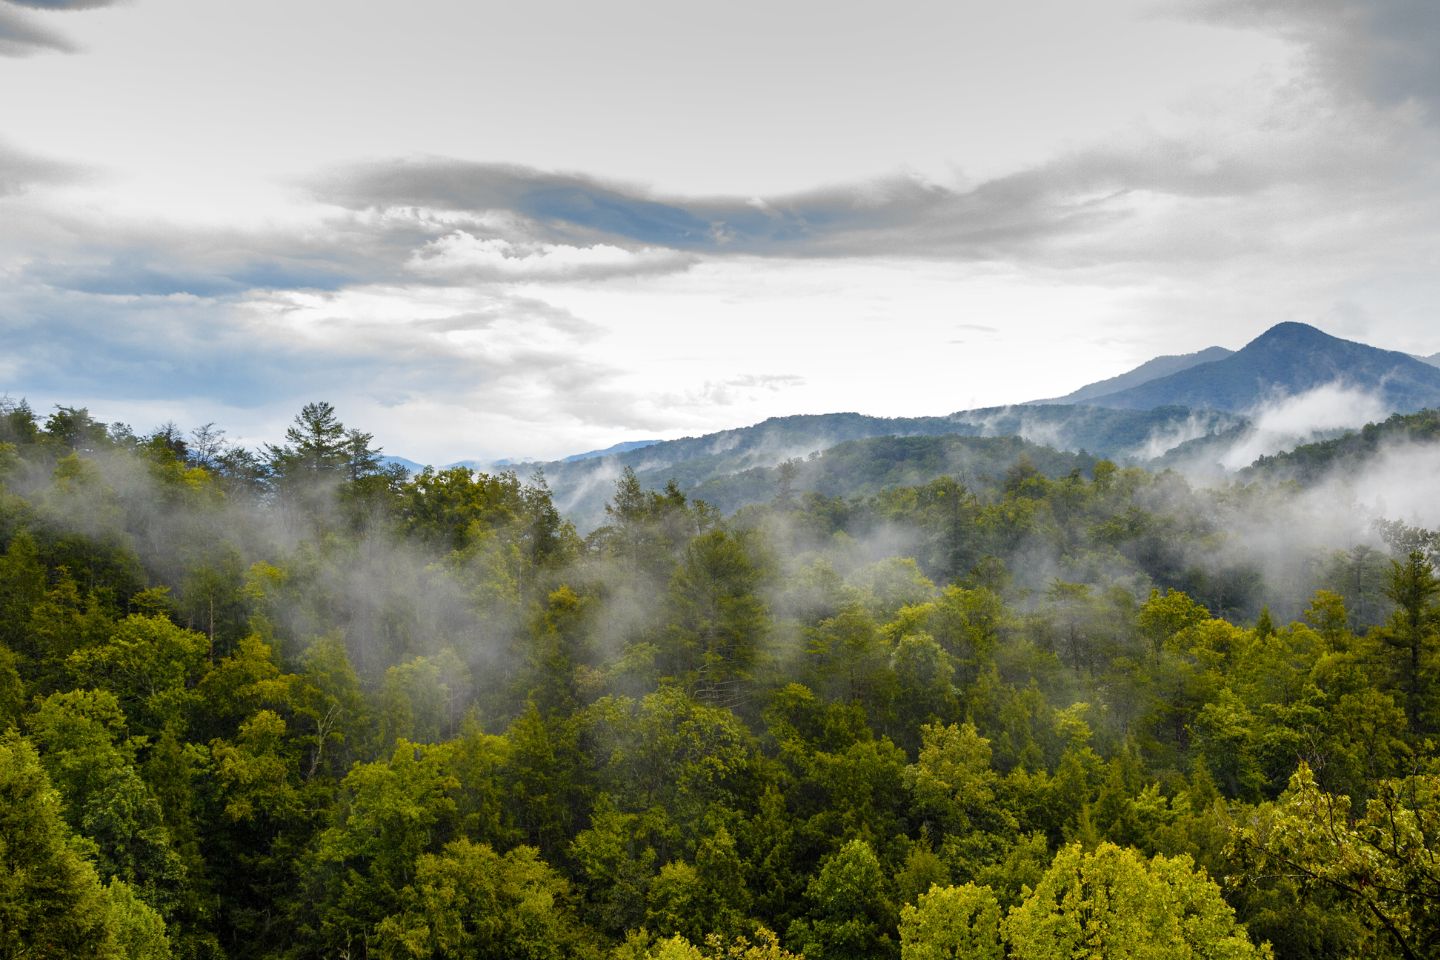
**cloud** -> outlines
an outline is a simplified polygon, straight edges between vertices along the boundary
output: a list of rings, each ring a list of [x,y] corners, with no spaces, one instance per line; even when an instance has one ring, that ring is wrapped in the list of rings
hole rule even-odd
[[[618,244],[696,253],[807,256],[901,253],[947,255],[959,252],[978,257],[1029,234],[1054,232],[1100,214],[1092,204],[1073,204],[1073,194],[1122,189],[1115,163],[1088,157],[1052,169],[1006,178],[963,192],[906,176],[763,199],[748,197],[691,198],[658,196],[641,187],[608,183],[578,174],[561,174],[514,166],[439,159],[394,161],[357,166],[334,172],[313,184],[320,199],[359,211],[414,207],[492,216],[500,212],[521,219],[548,242],[573,245]]]
[[[1440,100],[1440,6],[1425,0],[1201,0],[1187,5],[1189,10],[1209,20],[1266,30],[1300,44],[1308,51],[1307,65],[1317,79],[1386,107],[1415,101],[1433,112]]]
[[[303,227],[250,230],[149,221],[141,223],[84,212],[77,213],[37,201],[10,209],[6,236],[0,239],[0,261],[8,255],[18,265],[22,279],[65,291],[111,296],[164,296],[180,294],[207,298],[237,297],[256,290],[337,290],[359,285],[415,279],[405,264],[414,249],[432,239],[439,228],[391,219],[337,218]]]
[[[1219,460],[1227,470],[1237,470],[1249,465],[1260,457],[1346,430],[1358,428],[1368,423],[1382,421],[1390,414],[1390,408],[1383,398],[1340,382],[1334,382],[1263,405],[1247,414],[1252,425]]]
[[[426,244],[411,256],[408,264],[417,274],[452,281],[504,281],[593,279],[675,271],[686,268],[695,262],[695,257],[662,248],[644,247],[634,251],[602,242],[584,247],[566,244],[516,242],[499,237],[483,237],[462,230],[450,233]]]
[[[604,243],[566,244],[534,239],[531,226],[513,218],[438,215],[432,211],[346,212],[301,226],[249,230],[188,224],[124,221],[88,213],[74,214],[33,204],[10,211],[8,237],[0,238],[0,259],[7,253],[23,264],[24,278],[61,290],[102,295],[232,297],[259,290],[335,290],[377,284],[467,287],[495,283],[591,281],[683,271],[694,264],[695,255],[663,248],[627,247]],[[14,189],[45,174],[44,167],[21,158],[7,167],[6,154],[0,151],[0,195],[12,181]]]
[[[0,197],[24,192],[33,185],[60,183],[71,181],[81,176],[79,169],[69,164],[32,155],[0,142]]]
[[[908,174],[763,198],[666,196],[644,187],[534,168],[440,158],[389,160],[338,168],[308,183],[317,199],[352,211],[475,218],[543,245],[530,251],[515,247],[510,237],[455,232],[436,246],[435,264],[468,263],[483,274],[549,271],[549,261],[624,260],[637,270],[683,262],[658,256],[657,251],[716,256],[842,257],[899,256],[979,261],[1092,259],[1108,249],[1143,258],[1173,255],[1178,247],[1190,258],[1209,250],[1232,256],[1255,242],[1251,229],[1202,233],[1193,211],[1210,209],[1235,218],[1231,204],[1309,182],[1352,191],[1379,186],[1398,163],[1383,151],[1396,145],[1389,139],[1338,147],[1328,131],[1278,127],[1248,138],[1204,130],[1185,138],[1142,133],[962,188]],[[1129,240],[1130,231],[1144,231],[1143,241]]]
[[[563,309],[534,298],[489,291],[382,285],[334,291],[263,291],[241,296],[98,294],[31,283],[0,289],[0,392],[27,396],[42,407],[52,402],[88,404],[105,419],[151,416],[144,410],[189,411],[198,419],[224,421],[241,435],[261,421],[261,436],[274,439],[278,413],[317,397],[328,397],[374,428],[391,449],[416,456],[532,453],[557,455],[595,435],[625,429],[669,430],[692,419],[691,413],[669,407],[592,349],[600,328]],[[404,450],[384,436],[387,424],[403,439]]]
[[[0,6],[0,56],[11,57],[24,57],[47,51],[71,53],[77,50],[70,41],[61,35],[38,24],[22,13]]]
[[[91,9],[116,5],[124,0],[9,0],[9,2],[17,5],[44,10],[70,10]]]

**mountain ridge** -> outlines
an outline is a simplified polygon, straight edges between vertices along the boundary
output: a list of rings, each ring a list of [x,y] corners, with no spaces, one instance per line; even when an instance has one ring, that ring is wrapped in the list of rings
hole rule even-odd
[[[1125,409],[1148,409],[1166,404],[1239,413],[1249,412],[1279,397],[1291,396],[1334,383],[1375,393],[1392,412],[1408,412],[1440,405],[1440,368],[1404,353],[1337,338],[1305,323],[1285,322],[1271,327],[1232,355],[1170,374],[1124,390],[1094,397],[1089,401],[1092,405]]]
[[[1194,367],[1233,355],[1234,351],[1218,346],[1213,346],[1188,354],[1157,356],[1122,374],[1086,385],[1061,397],[1051,399],[1028,401],[1026,405],[1086,403],[1095,398],[1143,384]]]

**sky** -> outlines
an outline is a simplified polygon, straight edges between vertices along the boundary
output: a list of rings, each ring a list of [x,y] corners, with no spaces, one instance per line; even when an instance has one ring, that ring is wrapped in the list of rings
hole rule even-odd
[[[1014,0],[1003,3],[657,2],[478,4],[461,0],[0,0],[0,392],[45,414],[61,403],[145,429],[214,423],[246,446],[276,440],[303,403],[324,399],[390,453],[424,462],[557,457],[622,441],[695,435],[800,412],[931,415],[1063,394],[1159,355],[1242,345],[1279,321],[1309,322],[1335,335],[1423,355],[1440,350],[1440,5],[1428,0]]]

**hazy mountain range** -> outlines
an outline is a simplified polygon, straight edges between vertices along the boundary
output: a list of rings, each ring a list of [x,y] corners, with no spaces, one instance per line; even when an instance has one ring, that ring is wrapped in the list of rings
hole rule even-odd
[[[1233,355],[1234,351],[1222,347],[1212,346],[1196,353],[1157,357],[1123,374],[1085,386],[1063,397],[1029,402],[1033,404],[1076,404],[1085,403],[1201,365],[1210,363]]]
[[[1440,366],[1408,355],[1333,337],[1311,326],[1294,322],[1275,325],[1239,351],[1213,359],[1187,363],[1179,369],[1107,392],[1091,393],[1103,383],[1076,391],[1090,404],[1139,410],[1171,405],[1244,413],[1282,397],[1296,395],[1325,385],[1340,384],[1381,397],[1389,412],[1408,412],[1440,405]],[[1115,380],[1123,381],[1162,361],[1184,362],[1205,356],[1218,347],[1198,354],[1153,361]]]
[[[460,461],[449,465],[529,474],[541,468],[560,506],[583,530],[600,524],[616,479],[629,467],[647,487],[658,488],[673,479],[682,489],[729,510],[773,496],[778,477],[772,468],[790,459],[809,464],[797,473],[799,488],[834,495],[859,495],[877,484],[920,483],[946,473],[983,485],[997,478],[1003,460],[1024,454],[1045,472],[1068,471],[1096,457],[1206,472],[1230,472],[1264,455],[1336,436],[1373,418],[1440,406],[1440,353],[1422,358],[1337,338],[1305,324],[1281,322],[1236,352],[1217,346],[1189,354],[1157,357],[1121,375],[1084,386],[1062,397],[932,417],[882,418],[852,412],[772,418],[751,426],[669,441],[631,441],[545,463]],[[412,471],[421,466],[402,458],[388,458]],[[1059,450],[1081,455],[1080,459],[1052,456]],[[914,438],[904,444],[882,438]]]

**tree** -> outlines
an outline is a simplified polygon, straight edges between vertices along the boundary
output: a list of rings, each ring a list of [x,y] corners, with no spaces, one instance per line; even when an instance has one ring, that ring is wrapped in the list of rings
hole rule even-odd
[[[1137,616],[1137,625],[1141,633],[1151,644],[1154,660],[1158,663],[1162,649],[1186,628],[1192,627],[1209,618],[1209,611],[1179,590],[1170,590],[1161,595],[1160,590],[1152,590],[1149,599],[1142,606]]]
[[[371,447],[373,435],[345,427],[330,403],[322,401],[305,404],[286,432],[286,444],[282,446],[267,445],[266,451],[271,471],[283,482],[332,478],[354,481],[377,472],[380,464],[380,449]]]
[[[273,465],[283,468],[277,472],[317,475],[334,472],[344,463],[346,450],[346,429],[339,419],[334,408],[330,403],[323,401],[305,404],[286,432],[287,445],[283,447],[267,447]]]
[[[1004,955],[1000,937],[1000,909],[994,893],[987,887],[966,884],[962,886],[936,886],[921,896],[916,904],[908,905],[902,910],[900,924],[901,960],[1003,960]]]
[[[1013,815],[995,801],[999,777],[992,768],[990,740],[980,736],[974,724],[968,722],[962,725],[925,725],[922,729],[922,742],[917,761],[905,769],[905,780],[919,813],[946,833],[963,835],[975,830],[1012,835],[1017,826]]]
[[[185,880],[183,865],[171,842],[160,805],[135,768],[135,744],[127,735],[126,720],[114,695],[104,691],[70,691],[47,696],[26,719],[32,739],[40,747],[43,765],[62,796],[64,817],[77,831],[94,842],[101,876],[117,877],[137,887],[146,900],[163,911],[170,909]]]
[[[7,395],[0,395],[0,442],[6,442],[16,445],[29,445],[35,442],[39,433],[36,417],[25,399],[14,400]]]
[[[896,736],[909,749],[915,749],[914,733],[920,730],[923,724],[948,719],[957,709],[953,681],[955,671],[953,660],[930,634],[920,633],[903,636],[891,654],[891,668],[896,679],[896,695],[899,724]]]
[[[33,610],[44,600],[46,593],[46,568],[40,558],[37,542],[28,530],[22,529],[13,536],[0,559],[0,643],[21,652],[32,645],[29,626]]]
[[[864,606],[858,603],[850,603],[835,614],[806,631],[806,652],[817,691],[845,701],[873,702],[882,698],[874,695],[888,688],[889,650],[874,621]]]
[[[1104,843],[1088,854],[1078,843],[1063,849],[1028,898],[1005,919],[1004,930],[1013,960],[1071,960],[1077,958],[1144,960],[1246,960],[1270,957],[1269,946],[1255,947],[1214,884],[1185,854],[1172,859],[1158,855],[1148,862],[1134,850]]]
[[[761,642],[769,628],[768,610],[758,591],[765,573],[764,565],[755,558],[756,545],[753,538],[715,530],[699,535],[687,546],[680,566],[671,582],[669,600],[671,621],[665,661],[673,676],[693,678],[698,699],[716,705],[733,705],[741,695],[740,684],[748,679]]]
[[[611,955],[618,960],[628,960],[632,956],[642,960],[803,960],[805,959],[782,948],[774,932],[764,927],[759,927],[751,937],[742,935],[728,941],[718,934],[707,935],[702,946],[697,946],[682,936],[674,936],[655,943],[642,954],[624,952],[630,947],[628,943]]]
[[[544,862],[533,847],[519,847],[500,856],[489,845],[462,838],[449,843],[438,853],[421,855],[415,863],[414,880],[400,894],[402,909],[377,924],[375,942],[380,956],[398,960],[461,957],[477,960],[561,960],[583,955],[585,935],[570,908],[569,884]]]
[[[92,866],[77,853],[77,843],[61,816],[59,795],[51,786],[32,745],[13,731],[0,736],[0,960],[122,960],[110,904]]]
[[[317,954],[332,955],[353,942],[367,943],[381,920],[407,909],[402,890],[415,879],[415,866],[421,854],[436,852],[454,833],[460,782],[447,767],[447,750],[399,741],[390,759],[354,766],[344,780],[330,826],[318,834],[300,869],[304,895],[295,902],[303,937]]]
[[[854,839],[825,861],[807,887],[805,897],[808,907],[806,916],[790,925],[789,938],[808,960],[881,960],[895,955],[895,944],[891,935],[896,926],[895,910],[888,896],[885,875],[873,850],[865,840]]]
[[[1417,960],[1440,943],[1440,865],[1434,852],[1440,848],[1440,776],[1432,774],[1382,781],[1362,813],[1353,810],[1349,797],[1321,791],[1308,764],[1301,763],[1280,800],[1259,809],[1247,823],[1237,828],[1232,839],[1233,855],[1248,886],[1264,884],[1277,875],[1297,881],[1302,891],[1320,890],[1338,894],[1340,905],[1374,933],[1377,942],[1366,946],[1373,956],[1387,944],[1408,960]]]
[[[356,481],[381,471],[381,448],[372,448],[373,435],[352,428],[346,430],[341,448],[345,460],[344,469],[346,480]]]
[[[106,889],[116,931],[116,939],[125,960],[172,960],[173,954],[164,919],[142,899],[138,897],[129,885],[118,879],[112,879]]]
[[[653,844],[653,832],[643,816],[618,810],[612,798],[602,793],[597,799],[590,816],[590,827],[578,833],[570,844],[569,859],[576,864],[585,887],[587,919],[602,932],[618,936],[643,921],[649,887],[653,879],[657,857]]]
[[[210,471],[217,471],[221,464],[221,457],[228,445],[225,439],[226,430],[216,428],[213,421],[191,429],[186,447],[188,460],[191,464]]]
[[[65,407],[57,405],[56,411],[47,418],[44,430],[47,440],[67,451],[92,452],[109,446],[109,438],[105,425],[94,420],[86,408]]]
[[[1435,601],[1440,592],[1440,584],[1425,553],[1419,550],[1412,550],[1404,562],[1392,561],[1392,572],[1384,593],[1397,607],[1381,634],[1383,641],[1402,655],[1396,667],[1405,699],[1405,708],[1411,731],[1417,734],[1425,730],[1427,689],[1426,679],[1434,652],[1440,639],[1440,612]]]
[[[130,716],[140,722],[145,732],[154,734],[167,725],[181,725],[190,705],[190,688],[198,678],[209,644],[205,635],[178,627],[164,617],[133,615],[116,624],[107,642],[74,650],[66,659],[67,668],[80,686],[105,689],[115,694]]]

